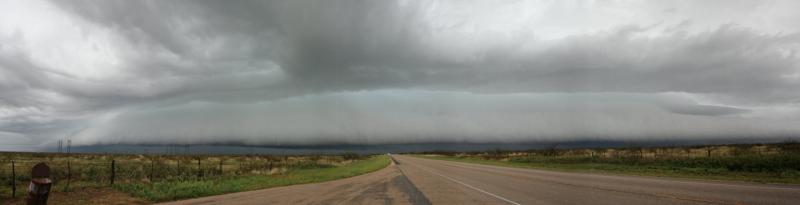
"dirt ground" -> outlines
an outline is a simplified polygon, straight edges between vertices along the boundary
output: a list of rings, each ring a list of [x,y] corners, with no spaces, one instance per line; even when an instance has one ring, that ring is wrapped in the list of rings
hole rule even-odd
[[[78,189],[67,192],[57,192],[51,193],[47,204],[72,205],[100,205],[143,204],[150,204],[146,201],[135,198],[125,193],[113,190],[113,189],[105,187],[106,188],[88,188]],[[25,195],[19,196],[15,199],[11,201],[5,201],[1,204],[16,205],[20,205],[25,204]]]

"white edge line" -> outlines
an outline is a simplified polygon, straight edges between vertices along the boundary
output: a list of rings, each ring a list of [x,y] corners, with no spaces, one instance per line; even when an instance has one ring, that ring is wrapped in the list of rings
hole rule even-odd
[[[698,185],[730,186],[731,187],[757,189],[773,189],[780,190],[797,191],[800,187],[793,187],[793,184],[763,183],[747,182],[703,179],[683,178],[673,178],[650,176],[624,175],[613,174],[593,173],[569,172],[563,172],[539,169],[532,169],[512,167],[497,166],[481,164],[452,161],[445,161],[449,163],[456,164],[450,166],[459,167],[477,165],[478,167],[489,168],[498,168],[515,171],[519,171],[528,173],[541,171],[562,174],[573,174],[585,176],[615,178],[632,179],[639,179],[651,181],[653,183],[660,183],[665,182]]]
[[[421,169],[426,171],[437,175],[452,181],[458,183],[467,187],[481,192],[487,194],[496,198],[507,202],[511,204],[518,205],[522,205],[518,203],[505,198],[478,188],[465,183],[455,179],[448,177],[432,171],[423,168],[419,166],[415,165],[416,166]]]

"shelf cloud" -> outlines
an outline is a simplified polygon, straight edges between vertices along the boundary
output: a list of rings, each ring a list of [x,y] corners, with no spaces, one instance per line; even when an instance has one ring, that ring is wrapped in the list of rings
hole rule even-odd
[[[507,143],[543,140],[672,140],[791,137],[800,135],[800,16],[795,10],[800,1],[617,1],[613,2],[543,1],[486,2],[482,1],[211,1],[31,1],[0,1],[0,138],[10,146],[51,146],[57,139],[70,138],[78,145],[129,143],[226,143],[256,145],[384,144],[401,143]]]

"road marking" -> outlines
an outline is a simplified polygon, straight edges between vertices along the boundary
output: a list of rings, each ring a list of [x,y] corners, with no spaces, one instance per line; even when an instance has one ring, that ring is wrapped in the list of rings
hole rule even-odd
[[[649,196],[653,197],[668,198],[678,200],[688,201],[699,202],[710,204],[731,205],[739,205],[744,203],[739,202],[735,203],[732,202],[718,201],[710,199],[696,198],[689,196],[684,196],[666,193],[658,193],[642,192],[618,189],[609,188],[598,186],[591,186],[568,183],[561,182],[555,181],[546,181],[547,183],[551,183],[560,185],[577,187],[595,189],[605,191],[615,192],[627,194],[631,194]],[[467,169],[471,168],[482,171],[489,172],[500,173],[495,168],[506,168],[504,167],[473,166],[465,166],[468,165],[476,165],[466,163],[448,161],[442,165],[448,166]],[[529,171],[527,170],[505,169],[508,171]],[[506,174],[510,176],[514,174]],[[526,175],[520,175],[524,177]],[[446,164],[451,163],[453,164]],[[486,169],[491,168],[493,169]]]
[[[532,173],[538,173],[543,172],[559,174],[564,174],[584,176],[606,177],[611,178],[636,178],[649,181],[653,181],[653,183],[666,182],[672,183],[693,184],[736,187],[739,188],[762,189],[769,189],[795,191],[800,190],[800,186],[793,185],[769,183],[763,184],[744,182],[718,180],[702,179],[680,178],[672,178],[648,176],[625,175],[617,174],[611,174],[605,173],[601,174],[593,173],[571,173],[529,168],[503,167],[505,166],[491,165],[443,160],[439,161],[443,161],[455,164],[467,165],[469,167],[482,167],[494,169],[502,169],[514,171],[518,171]],[[434,160],[438,160],[440,159],[432,159],[420,158],[419,159]]]
[[[486,194],[514,205],[521,205],[521,204],[510,200],[500,196],[481,189],[465,183],[460,181],[441,174],[435,172],[421,167],[416,165],[413,166],[417,166],[416,167],[439,176],[452,181],[458,183],[467,187]]]

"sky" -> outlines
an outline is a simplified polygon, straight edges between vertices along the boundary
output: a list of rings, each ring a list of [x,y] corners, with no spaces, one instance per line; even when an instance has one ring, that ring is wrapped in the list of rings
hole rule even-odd
[[[800,11],[800,1],[689,0],[681,1],[587,1],[569,0],[485,1],[340,0],[254,1],[0,0],[0,150],[33,150],[55,145],[57,140],[70,138],[74,145],[119,144],[235,144],[276,146],[349,144],[448,143],[514,143],[547,140],[675,140],[800,137]]]

